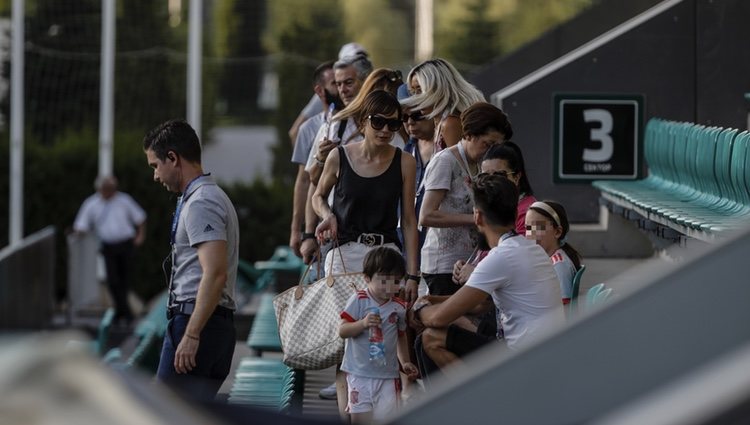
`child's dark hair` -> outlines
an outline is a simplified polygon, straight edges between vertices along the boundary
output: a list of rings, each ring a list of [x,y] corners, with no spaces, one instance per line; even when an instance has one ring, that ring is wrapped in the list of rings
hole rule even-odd
[[[529,209],[534,211],[542,215],[550,220],[555,228],[561,228],[561,234],[558,240],[561,244],[561,247],[565,252],[574,264],[577,271],[581,268],[582,256],[569,244],[565,240],[570,228],[566,211],[562,205],[554,201],[546,200],[544,201],[536,201]],[[547,210],[544,204],[552,209],[557,216],[557,219]],[[559,218],[559,227],[557,221]]]
[[[482,161],[496,159],[505,160],[508,164],[509,168],[515,173],[520,173],[519,188],[520,193],[527,195],[533,195],[533,191],[529,182],[522,153],[520,147],[515,143],[511,141],[507,141],[502,143],[491,146],[484,155]]]
[[[364,258],[363,269],[363,274],[371,279],[375,274],[382,274],[392,276],[397,276],[401,278],[406,275],[406,265],[401,253],[391,248],[383,247],[378,247],[368,252]]]

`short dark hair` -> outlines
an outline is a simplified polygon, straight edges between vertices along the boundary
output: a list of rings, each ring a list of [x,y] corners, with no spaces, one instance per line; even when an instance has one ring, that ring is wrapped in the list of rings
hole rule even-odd
[[[518,202],[518,189],[515,184],[505,177],[497,174],[491,174],[481,173],[474,181],[471,186],[475,207],[481,211],[489,224],[501,226],[510,226],[514,228],[516,219]]]
[[[152,150],[158,159],[164,161],[167,157],[168,151],[173,151],[186,160],[195,163],[201,163],[201,146],[197,135],[195,131],[185,120],[179,119],[175,119],[164,122],[147,133],[143,140],[143,151]]]
[[[386,116],[395,113],[397,114],[397,119],[401,119],[403,114],[401,105],[394,95],[387,91],[383,90],[374,90],[366,95],[363,100],[359,114],[355,115],[355,118],[358,122],[358,124],[363,125],[368,116],[381,114]]]
[[[323,74],[328,70],[333,70],[333,61],[327,61],[322,63],[314,70],[313,77],[313,85],[322,84],[324,83],[323,78]]]
[[[530,184],[525,167],[525,162],[520,147],[515,143],[511,141],[507,141],[502,143],[493,145],[488,149],[483,158],[482,161],[497,159],[505,160],[512,171],[521,175],[519,182],[519,188],[520,192],[526,195],[533,195],[533,190]]]
[[[396,276],[400,278],[406,275],[406,265],[401,253],[391,248],[381,246],[371,250],[366,255],[363,264],[363,274],[371,279],[376,274],[382,274]]]
[[[462,126],[462,131],[464,136],[479,136],[487,133],[490,131],[495,130],[503,134],[505,141],[510,140],[513,135],[512,126],[507,116],[502,110],[491,104],[484,102],[477,102],[472,105],[462,112],[460,117]]]

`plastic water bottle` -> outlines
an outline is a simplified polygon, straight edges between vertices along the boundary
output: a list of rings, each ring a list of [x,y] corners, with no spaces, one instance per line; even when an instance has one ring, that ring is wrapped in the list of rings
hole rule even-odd
[[[369,360],[374,364],[380,366],[386,366],[386,361],[383,334],[381,325],[376,327],[369,327]],[[371,307],[367,309],[366,313],[372,313],[379,316],[379,309],[376,307]]]

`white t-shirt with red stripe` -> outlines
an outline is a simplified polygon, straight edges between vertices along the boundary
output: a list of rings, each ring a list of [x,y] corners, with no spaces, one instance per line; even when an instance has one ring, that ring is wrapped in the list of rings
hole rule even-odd
[[[356,376],[382,379],[399,378],[399,365],[397,355],[398,336],[406,330],[406,302],[396,297],[382,304],[373,299],[367,290],[361,290],[351,296],[344,310],[340,313],[340,317],[349,322],[355,322],[364,318],[369,308],[374,307],[379,309],[382,322],[383,340],[385,349],[386,363],[383,367],[369,361],[369,331],[367,330],[355,337],[347,338],[345,344],[345,352],[341,370]]]
[[[554,270],[560,282],[561,294],[563,300],[567,299],[569,300],[572,296],[573,284],[573,280],[576,272],[575,265],[564,250],[561,248],[556,250],[550,258],[552,262]]]

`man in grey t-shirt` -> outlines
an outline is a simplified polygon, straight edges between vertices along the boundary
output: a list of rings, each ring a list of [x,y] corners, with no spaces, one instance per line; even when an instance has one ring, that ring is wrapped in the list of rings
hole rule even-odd
[[[203,400],[213,399],[229,372],[235,344],[235,330],[233,319],[239,236],[237,215],[232,203],[224,192],[202,168],[200,143],[194,130],[185,121],[173,120],[159,125],[145,136],[143,145],[149,165],[154,169],[154,180],[164,185],[168,191],[180,193],[171,228],[172,261],[168,313],[169,322],[162,350],[157,378],[190,397]]]

